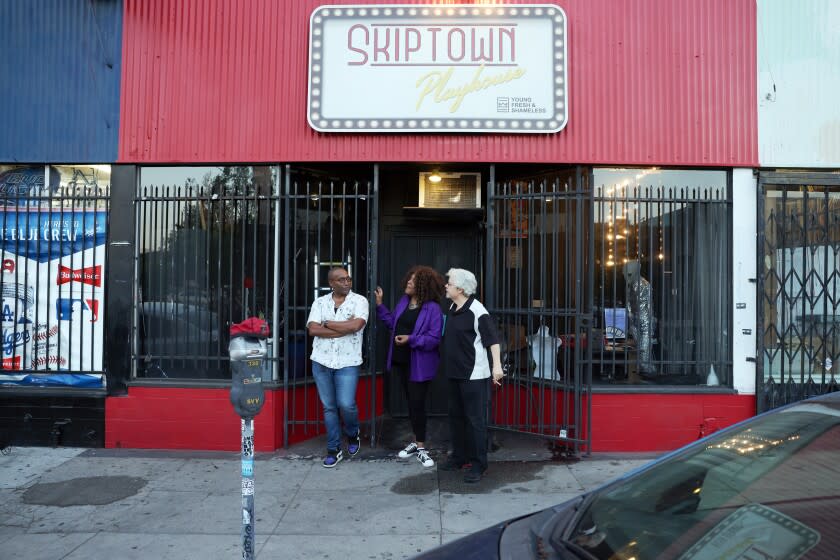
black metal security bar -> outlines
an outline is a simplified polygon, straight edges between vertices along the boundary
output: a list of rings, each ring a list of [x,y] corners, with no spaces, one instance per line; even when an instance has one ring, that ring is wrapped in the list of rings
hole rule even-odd
[[[310,356],[312,345],[305,326],[314,300],[330,291],[326,274],[335,266],[346,268],[352,279],[352,290],[367,297],[370,301],[377,271],[374,249],[377,245],[378,218],[376,168],[371,181],[370,166],[359,172],[329,173],[325,171],[286,166],[284,172],[284,215],[283,301],[285,325],[284,355],[288,357],[283,379],[284,387],[294,386],[297,390],[287,392],[288,398],[284,404],[284,441],[310,436],[318,431],[323,424],[322,409],[311,373]],[[365,334],[367,342],[362,368],[363,378],[370,379],[370,390],[366,400],[370,403],[369,417],[374,418],[376,406],[375,390],[377,374],[369,364],[375,364],[375,311],[371,305],[371,314]],[[375,436],[376,423],[372,422],[371,441]]]
[[[489,185],[488,224],[491,239],[488,254],[488,308],[500,323],[504,367],[507,375],[503,389],[495,394],[493,405],[494,428],[532,433],[569,443],[576,453],[582,445],[589,447],[591,436],[583,420],[588,414],[591,371],[587,363],[580,359],[581,343],[590,327],[591,263],[589,250],[591,214],[591,196],[586,175],[579,170],[569,171],[522,179],[507,180]]]
[[[760,412],[809,397],[839,390],[837,371],[840,366],[840,175],[833,173],[778,173],[764,172],[759,175],[758,210],[758,298],[757,407]]]
[[[0,166],[0,224],[2,231],[0,258],[2,265],[2,371],[7,374],[102,373],[102,327],[104,314],[103,281],[105,272],[104,251],[110,196],[110,170],[106,167],[50,165],[46,166]],[[102,261],[97,258],[96,251],[101,251]]]
[[[496,399],[494,416],[500,427],[562,440],[577,448],[590,442],[586,423],[591,399],[585,398],[594,387],[661,385],[709,386],[731,384],[731,285],[731,206],[728,185],[703,187],[653,187],[640,185],[638,179],[656,170],[627,173],[620,184],[591,186],[593,176],[577,169],[491,182],[488,221],[491,234],[488,250],[489,307],[499,320],[503,337],[503,355],[509,377],[504,391]]]
[[[276,379],[278,359],[274,346],[280,321],[275,308],[275,281],[276,229],[279,193],[276,167],[231,166],[157,171],[149,167],[141,171],[141,184],[136,201],[137,231],[137,286],[134,353],[135,375],[137,379],[230,380],[228,347],[230,326],[249,317],[261,317],[271,325],[275,338],[270,340],[265,381]],[[180,184],[154,184],[153,176],[165,177],[185,176]],[[192,170],[204,176],[190,176]]]

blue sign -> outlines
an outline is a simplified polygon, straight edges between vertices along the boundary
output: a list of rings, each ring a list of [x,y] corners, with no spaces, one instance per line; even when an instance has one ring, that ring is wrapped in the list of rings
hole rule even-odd
[[[73,254],[100,245],[104,245],[106,241],[107,213],[103,211],[30,211],[26,212],[4,211],[0,207],[0,242],[5,253],[30,258],[42,263],[56,258]]]

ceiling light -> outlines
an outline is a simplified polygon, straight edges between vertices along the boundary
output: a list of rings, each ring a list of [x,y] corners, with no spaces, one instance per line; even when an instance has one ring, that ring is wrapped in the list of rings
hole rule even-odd
[[[442,179],[441,175],[436,172],[431,173],[428,177],[429,182],[434,183],[439,183]]]

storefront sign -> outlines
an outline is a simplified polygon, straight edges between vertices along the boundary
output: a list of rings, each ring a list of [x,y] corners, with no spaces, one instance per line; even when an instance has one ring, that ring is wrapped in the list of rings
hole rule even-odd
[[[536,133],[559,132],[566,124],[568,115],[566,15],[560,7],[551,4],[521,5],[395,5],[321,6],[312,13],[310,27],[309,93],[307,115],[311,127],[322,132],[475,132]]]

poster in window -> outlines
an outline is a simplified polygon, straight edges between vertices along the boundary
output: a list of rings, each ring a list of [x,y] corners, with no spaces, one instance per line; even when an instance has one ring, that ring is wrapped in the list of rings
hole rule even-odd
[[[0,243],[2,247],[2,306],[0,310],[0,323],[2,327],[2,382],[16,384],[101,386],[103,334],[105,254],[107,209],[97,206],[96,197],[81,200],[80,195],[89,195],[95,191],[79,186],[74,174],[72,180],[61,179],[65,175],[53,166],[43,167],[16,167],[0,172]]]
[[[529,225],[528,204],[528,200],[510,200],[506,202],[500,223],[500,227],[498,237],[503,238],[527,238]]]

